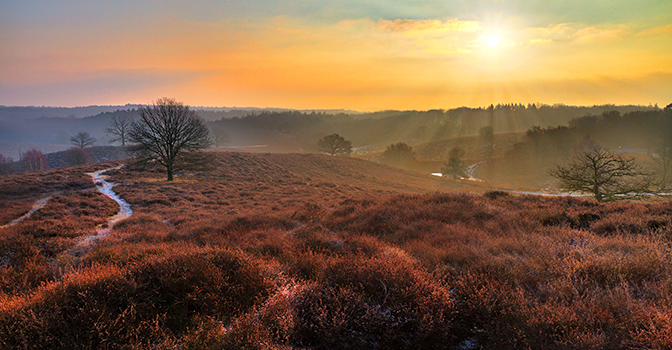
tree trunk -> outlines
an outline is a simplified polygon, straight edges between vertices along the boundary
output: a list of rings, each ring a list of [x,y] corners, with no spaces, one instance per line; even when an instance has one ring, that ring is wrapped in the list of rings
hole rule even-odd
[[[173,169],[172,165],[168,165],[167,167],[166,165],[167,175],[167,181],[173,181]]]
[[[597,202],[601,202],[603,201],[603,197],[597,185],[594,185],[593,190],[593,194]]]

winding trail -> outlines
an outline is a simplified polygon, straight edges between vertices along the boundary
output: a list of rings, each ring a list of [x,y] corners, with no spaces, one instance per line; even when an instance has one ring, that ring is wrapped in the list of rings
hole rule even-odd
[[[490,160],[486,160],[475,163],[468,165],[465,170],[467,177],[462,179],[470,180],[469,181],[483,182],[483,180],[479,179],[474,176],[476,170],[480,165],[489,161]],[[441,173],[431,173],[432,176],[442,177],[445,176]]]
[[[579,193],[563,192],[556,193],[536,191],[531,191],[511,190],[505,189],[489,188],[485,188],[489,190],[500,191],[510,193],[520,194],[527,195],[534,195],[552,197],[592,197],[592,195],[588,194]]]
[[[483,181],[479,179],[474,176],[476,170],[480,165],[485,163],[489,161],[490,160],[485,160],[483,161],[477,162],[467,166],[466,171],[469,180],[474,181],[482,182]]]
[[[593,195],[579,193],[561,192],[555,193],[539,191],[529,191],[513,190],[498,188],[484,187],[480,187],[487,190],[496,191],[500,191],[510,193],[528,195],[533,195],[555,197],[590,197]],[[475,177],[475,173],[478,167],[483,164],[489,162],[489,160],[484,160],[474,163],[470,164],[466,169],[467,176],[466,180],[478,182],[485,182],[480,179]],[[442,177],[444,175],[441,173],[430,173],[434,176]],[[655,195],[657,194],[651,193],[649,193],[643,195]]]
[[[86,236],[73,247],[68,250],[67,253],[74,256],[81,255],[87,251],[90,246],[108,235],[116,223],[133,215],[133,212],[129,204],[118,196],[112,189],[115,184],[105,180],[108,176],[102,174],[108,171],[120,169],[123,165],[120,166],[106,169],[86,174],[91,176],[93,181],[96,186],[98,191],[116,201],[119,206],[119,212],[115,215],[109,218],[107,224],[98,225],[94,234]]]
[[[48,203],[50,199],[58,193],[54,193],[45,197],[38,199],[33,205],[29,212],[5,225],[0,226],[0,229],[9,227],[17,224],[32,216],[34,213],[42,208]]]

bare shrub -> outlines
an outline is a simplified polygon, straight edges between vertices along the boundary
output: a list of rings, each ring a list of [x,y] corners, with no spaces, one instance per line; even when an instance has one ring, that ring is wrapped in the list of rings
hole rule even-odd
[[[30,171],[41,170],[48,168],[46,157],[42,152],[36,149],[31,149],[22,154],[22,161],[26,169]]]
[[[85,148],[81,147],[73,147],[68,150],[65,155],[66,161],[71,165],[81,165],[86,164],[90,162],[90,154]]]

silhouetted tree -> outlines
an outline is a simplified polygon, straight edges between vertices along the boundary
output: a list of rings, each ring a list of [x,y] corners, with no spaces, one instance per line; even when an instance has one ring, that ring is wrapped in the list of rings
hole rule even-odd
[[[79,165],[86,164],[90,162],[90,154],[85,148],[81,147],[74,147],[66,151],[65,158],[67,162],[71,165]]]
[[[458,178],[463,178],[467,176],[466,169],[466,163],[462,159],[465,152],[461,148],[456,146],[451,149],[449,153],[449,161],[443,164],[441,171],[444,176],[451,176],[455,180]]]
[[[128,136],[133,120],[132,118],[126,115],[114,115],[110,126],[106,129],[106,133],[112,136],[109,143],[121,142],[122,146],[126,146],[128,140]]]
[[[209,132],[203,121],[197,114],[182,103],[170,98],[160,98],[155,104],[140,109],[141,117],[138,121],[134,121],[129,132],[129,141],[133,144],[130,150],[135,158],[135,164],[146,166],[160,165],[165,167],[168,181],[173,181],[174,171],[191,169],[195,170],[207,167],[207,156],[201,151],[210,145]]]
[[[538,158],[542,155],[541,146],[545,130],[539,126],[532,126],[527,130],[525,135],[526,139],[534,145],[534,152],[536,157]]]
[[[26,169],[30,171],[41,170],[48,168],[48,164],[45,156],[42,152],[38,150],[33,148],[22,154],[22,161]]]
[[[626,158],[615,154],[597,144],[591,143],[578,153],[570,164],[566,166],[557,166],[550,171],[550,175],[561,181],[561,187],[571,192],[591,193],[598,202],[611,201],[633,195],[650,192],[650,180],[647,173],[638,166],[633,158]]]
[[[231,141],[230,137],[228,134],[222,127],[212,127],[208,130],[210,130],[210,135],[213,141],[213,144],[218,147],[228,145]]]
[[[11,157],[6,157],[1,154],[0,155],[0,174],[7,174],[11,172],[11,167],[13,160]]]
[[[399,143],[389,145],[384,152],[381,161],[384,163],[398,166],[411,165],[415,160],[413,153],[412,147],[402,142],[397,142]]]
[[[319,151],[328,153],[332,155],[349,155],[352,151],[352,146],[351,142],[347,140],[343,137],[335,133],[334,134],[328,135],[319,140],[317,144]]]
[[[492,158],[494,154],[494,130],[492,126],[485,126],[480,128],[479,133],[481,139],[485,145],[486,151],[487,152],[486,157],[488,158]]]
[[[658,167],[658,172],[659,190],[665,190],[668,186],[669,178],[672,171],[672,103],[664,108],[663,113],[660,119],[656,120],[656,130],[659,136],[654,142],[655,146],[654,150],[655,154],[651,156]]]
[[[652,157],[657,167],[657,179],[658,187],[661,191],[665,190],[668,186],[669,179],[672,168],[672,149],[663,144],[655,150],[656,152]]]
[[[97,141],[96,138],[91,137],[87,132],[80,132],[70,138],[70,140],[71,144],[77,147],[83,148],[91,146]]]

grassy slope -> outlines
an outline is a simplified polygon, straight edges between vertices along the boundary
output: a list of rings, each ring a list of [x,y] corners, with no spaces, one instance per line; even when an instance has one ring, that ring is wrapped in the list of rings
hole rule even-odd
[[[110,201],[89,190],[66,190],[34,218],[0,232],[0,345],[9,348],[263,348],[454,348],[470,343],[489,349],[671,348],[672,332],[672,273],[670,269],[671,203],[596,204],[589,201],[561,198],[515,197],[495,193],[465,194],[473,188],[356,159],[303,154],[269,154],[219,153],[216,170],[203,174],[183,175],[174,183],[166,183],[161,172],[129,172],[126,168],[112,173],[116,191],[132,205],[136,215],[118,224],[111,235],[79,261],[64,254],[75,238],[110,214]],[[54,187],[38,185],[41,174],[4,181],[2,191],[33,198],[13,185],[48,192]],[[68,168],[72,177],[85,168]]]
[[[117,188],[120,195],[141,212],[162,213],[165,208],[173,216],[176,210],[186,210],[191,214],[193,209],[199,211],[233,211],[244,214],[253,213],[266,213],[270,211],[295,211],[307,202],[317,202],[329,206],[349,198],[363,198],[400,193],[456,192],[481,191],[475,187],[424,174],[403,170],[358,159],[310,154],[269,154],[221,153],[216,159],[217,169],[204,175],[192,177],[186,175],[178,178],[178,183],[171,184],[160,181],[166,176],[162,173],[130,174],[123,171],[119,174],[123,184]]]

